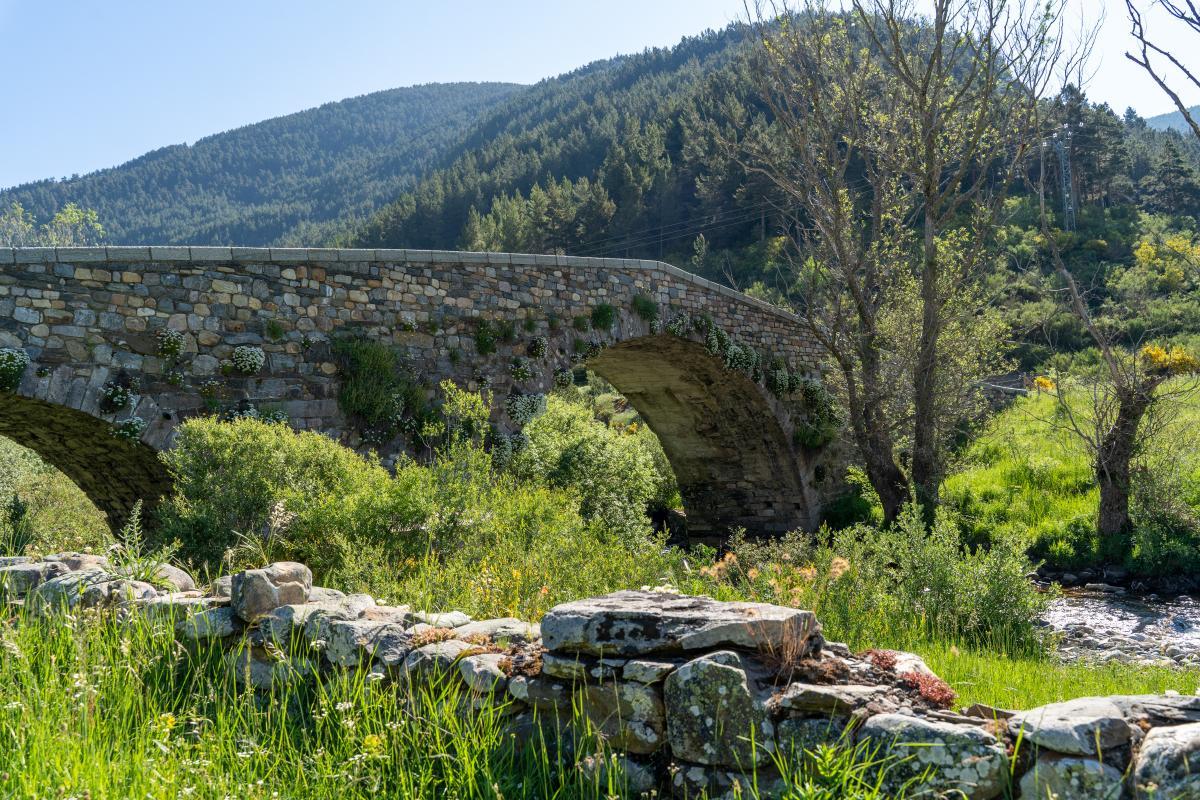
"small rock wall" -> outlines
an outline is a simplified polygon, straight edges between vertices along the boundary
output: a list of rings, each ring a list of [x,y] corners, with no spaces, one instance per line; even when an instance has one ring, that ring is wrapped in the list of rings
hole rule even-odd
[[[114,575],[105,558],[67,552],[37,560],[0,559],[0,593],[8,603],[23,603],[34,614],[84,607],[111,607],[119,614],[145,614],[172,626],[184,644],[218,643],[238,680],[263,689],[281,681],[310,680],[325,670],[363,668],[402,691],[421,681],[457,681],[471,703],[502,703],[518,744],[549,725],[566,749],[581,724],[596,730],[620,760],[631,797],[654,792],[684,797],[743,797],[751,784],[766,798],[785,795],[787,778],[774,768],[779,758],[789,762],[822,743],[864,741],[890,763],[884,787],[893,789],[932,771],[932,780],[908,796],[987,798],[1200,798],[1200,697],[1178,695],[1083,698],[1016,713],[978,706],[951,712],[953,693],[914,654],[880,650],[854,655],[843,645],[824,641],[819,623],[809,611],[755,603],[734,603],[648,591],[626,591],[556,606],[538,624],[509,618],[476,621],[458,611],[438,613],[378,604],[371,598],[313,586],[306,566],[288,561],[222,578],[201,592],[183,571],[165,566],[160,576],[174,587],[168,592]],[[611,763],[580,755],[579,768],[603,771]]]

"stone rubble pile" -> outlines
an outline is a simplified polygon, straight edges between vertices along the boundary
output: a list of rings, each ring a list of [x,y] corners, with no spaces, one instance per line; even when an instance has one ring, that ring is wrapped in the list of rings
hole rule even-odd
[[[951,712],[953,692],[914,654],[883,650],[854,654],[844,645],[826,641],[812,612],[759,603],[731,603],[653,591],[625,591],[556,606],[537,624],[509,618],[476,621],[461,612],[432,613],[312,585],[312,574],[303,564],[283,562],[221,578],[202,592],[185,572],[168,566],[156,576],[165,589],[117,575],[104,557],[65,552],[40,559],[0,558],[0,598],[39,613],[88,608],[112,608],[123,614],[142,613],[172,625],[185,646],[219,645],[238,680],[262,688],[336,669],[367,668],[372,679],[409,687],[431,681],[459,681],[471,704],[500,703],[518,743],[549,725],[562,748],[583,770],[604,771],[616,763],[572,746],[585,723],[601,735],[622,766],[630,797],[655,791],[679,796],[742,797],[753,783],[762,797],[780,796],[787,787],[776,765],[793,762],[823,743],[865,742],[891,763],[884,788],[897,788],[922,775],[935,775],[915,797],[1021,798],[1200,798],[1200,697],[1178,695],[1083,698],[1016,713],[978,706]]]

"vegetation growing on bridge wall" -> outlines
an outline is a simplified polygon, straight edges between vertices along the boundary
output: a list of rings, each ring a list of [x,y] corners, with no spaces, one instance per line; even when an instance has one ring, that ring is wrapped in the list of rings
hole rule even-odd
[[[14,391],[17,387],[25,370],[30,365],[30,357],[22,350],[11,348],[0,348],[0,391]]]
[[[401,434],[417,434],[435,415],[426,397],[426,390],[402,363],[396,351],[382,344],[361,338],[345,338],[334,341],[333,348],[341,377],[338,398],[340,408],[358,427],[368,442],[382,444]]]

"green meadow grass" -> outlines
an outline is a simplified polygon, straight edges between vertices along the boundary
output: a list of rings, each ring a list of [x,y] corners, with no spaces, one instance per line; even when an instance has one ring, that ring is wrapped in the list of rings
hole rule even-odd
[[[1078,568],[1123,560],[1138,572],[1155,573],[1178,568],[1180,554],[1195,560],[1200,541],[1192,523],[1181,525],[1162,516],[1162,506],[1172,504],[1193,518],[1200,513],[1200,402],[1194,397],[1166,406],[1171,422],[1148,446],[1137,463],[1138,481],[1158,493],[1151,509],[1134,508],[1135,529],[1128,545],[1106,543],[1097,535],[1095,522],[1099,499],[1088,453],[1080,439],[1069,431],[1053,395],[1037,394],[1018,399],[995,416],[975,440],[962,452],[958,465],[942,484],[944,502],[958,513],[969,540],[985,542],[1008,536],[1024,543],[1033,559],[1064,568]],[[1078,412],[1086,407],[1081,398],[1072,405]]]

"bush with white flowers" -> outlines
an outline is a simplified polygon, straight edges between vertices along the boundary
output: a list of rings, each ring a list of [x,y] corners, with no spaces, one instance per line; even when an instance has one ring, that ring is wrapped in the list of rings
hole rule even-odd
[[[133,416],[129,418],[114,424],[112,428],[112,436],[132,442],[138,442],[147,425],[147,421],[137,416]]]
[[[513,359],[510,368],[510,373],[514,381],[525,381],[533,378],[533,372],[527,359],[519,357]]]
[[[541,336],[537,336],[530,340],[527,349],[528,355],[532,358],[539,359],[544,357],[548,351],[549,343],[547,337]]]
[[[25,370],[31,362],[30,357],[21,349],[7,348],[0,348],[0,391],[14,391],[17,387]]]
[[[546,410],[547,400],[544,394],[513,394],[506,399],[506,410],[510,418],[519,425],[527,424]]]
[[[102,411],[111,414],[115,413],[126,407],[132,399],[134,393],[130,387],[116,382],[108,382],[101,388],[99,404]]]
[[[157,347],[158,355],[162,358],[169,361],[173,361],[181,355],[185,342],[184,335],[179,331],[171,329],[163,329],[158,332],[157,337]]]
[[[242,345],[235,348],[231,357],[231,362],[235,370],[241,373],[249,375],[258,373],[265,364],[266,356],[264,351],[260,347],[248,345]]]

